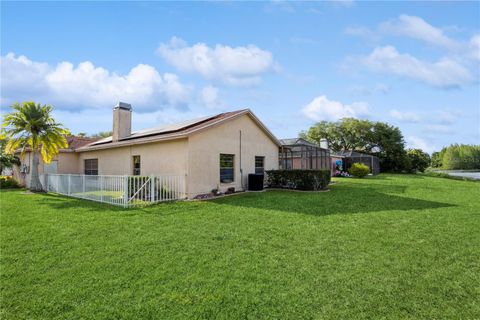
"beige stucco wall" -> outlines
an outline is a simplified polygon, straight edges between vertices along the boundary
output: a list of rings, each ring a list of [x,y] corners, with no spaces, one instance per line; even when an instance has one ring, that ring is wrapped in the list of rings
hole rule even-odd
[[[278,147],[256,124],[247,114],[240,117],[204,131],[191,135],[188,142],[188,190],[189,198],[199,194],[208,193],[213,189],[217,188],[221,191],[226,191],[228,187],[235,187],[236,190],[243,190],[247,188],[247,184],[248,174],[255,172],[255,156],[265,156],[265,170],[278,169]],[[220,153],[230,154],[234,154],[235,182],[228,184],[224,184],[220,183]],[[240,130],[242,134],[241,168],[240,166]],[[243,174],[239,171],[243,168]]]
[[[80,153],[79,160],[80,171],[84,173],[84,159],[98,159],[98,175],[133,175],[133,156],[139,155],[141,163],[140,175],[165,175],[169,174],[180,175],[185,175],[187,171],[187,139],[180,139],[178,140],[135,145],[124,147],[84,152]]]
[[[57,156],[53,158],[51,163],[57,162],[57,173],[64,174],[71,174],[80,173],[79,162],[79,154],[72,152],[60,152]],[[21,159],[21,163],[27,165],[30,169],[27,174],[20,173],[20,168],[15,166],[14,170],[14,177],[20,184],[25,186],[29,186],[31,177],[31,173],[33,158],[33,154],[27,151],[23,159]],[[38,168],[39,174],[43,174],[45,170],[46,163],[45,165],[40,155],[39,160],[39,166]],[[21,156],[18,153],[17,156]]]

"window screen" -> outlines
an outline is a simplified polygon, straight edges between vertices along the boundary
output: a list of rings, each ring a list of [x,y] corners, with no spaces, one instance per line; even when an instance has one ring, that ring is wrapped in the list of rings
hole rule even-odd
[[[84,174],[87,175],[98,175],[98,159],[85,159],[84,162]]]
[[[255,174],[264,174],[264,158],[266,157],[260,156],[255,156]]]
[[[234,155],[228,154],[220,154],[220,182],[223,183],[229,183],[234,181]]]

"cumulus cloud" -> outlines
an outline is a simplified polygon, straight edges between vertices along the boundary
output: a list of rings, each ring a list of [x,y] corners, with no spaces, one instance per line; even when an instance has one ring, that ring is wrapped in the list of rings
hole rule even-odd
[[[452,128],[450,125],[440,124],[430,124],[425,127],[425,132],[431,134],[431,133],[440,134],[452,134],[453,132]]]
[[[406,143],[408,148],[417,149],[421,149],[429,153],[433,152],[436,148],[432,145],[433,144],[428,142],[423,138],[421,138],[417,136],[408,136],[406,139]]]
[[[302,113],[308,118],[315,121],[320,121],[324,120],[329,121],[335,121],[342,118],[349,117],[358,117],[363,116],[368,114],[368,107],[367,103],[361,102],[355,102],[349,105],[343,104],[341,102],[330,100],[324,95],[322,95],[313,99],[311,102],[302,108]]]
[[[148,111],[169,106],[184,107],[189,103],[191,88],[181,83],[176,75],[167,73],[161,75],[154,67],[144,64],[140,64],[134,67],[126,75],[120,75],[101,67],[97,67],[89,61],[83,62],[76,66],[69,62],[62,62],[54,66],[33,61],[24,56],[16,57],[12,52],[4,56],[0,57],[1,71],[2,102],[7,102],[30,100],[37,100],[54,105],[58,108],[68,109],[76,107],[97,108],[111,106],[118,101],[125,101],[131,103],[138,110]]]
[[[395,19],[382,23],[379,28],[381,32],[400,35],[410,37],[437,46],[446,48],[452,50],[457,49],[461,46],[458,42],[445,35],[442,29],[437,28],[428,23],[422,18],[415,16],[410,16],[404,14]]]
[[[200,103],[211,109],[213,109],[218,108],[222,106],[222,102],[220,101],[219,94],[219,89],[216,87],[210,85],[203,88],[200,92]]]
[[[478,35],[474,35],[470,40],[469,44],[470,50],[470,54],[471,58],[477,61],[480,61],[480,34],[476,34]]]
[[[206,79],[220,82],[230,85],[254,85],[259,83],[263,74],[274,71],[277,67],[273,59],[273,55],[269,51],[263,50],[253,45],[234,47],[218,44],[214,47],[210,47],[203,43],[197,43],[190,46],[183,40],[174,36],[168,43],[162,43],[157,50],[157,53],[170,64],[182,72],[195,73],[200,75]]]
[[[390,111],[390,116],[394,118],[403,122],[406,122],[415,123],[420,121],[420,117],[417,113],[408,111],[404,112],[393,109],[393,110]]]
[[[454,60],[449,58],[443,58],[433,63],[420,60],[408,54],[402,54],[397,51],[395,47],[392,46],[376,47],[373,52],[368,56],[362,59],[362,63],[367,67],[373,71],[386,73],[390,73],[419,80],[427,83],[433,86],[443,88],[460,87],[473,81],[473,77],[468,69],[461,64]]]

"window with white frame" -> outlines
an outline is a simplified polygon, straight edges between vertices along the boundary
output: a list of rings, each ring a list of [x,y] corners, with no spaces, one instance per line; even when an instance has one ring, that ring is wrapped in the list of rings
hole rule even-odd
[[[263,156],[255,156],[255,174],[264,174],[264,163],[265,157]]]

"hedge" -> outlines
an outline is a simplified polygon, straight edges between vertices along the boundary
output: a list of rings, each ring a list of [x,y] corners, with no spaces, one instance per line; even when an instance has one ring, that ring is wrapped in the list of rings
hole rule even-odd
[[[10,176],[0,176],[0,189],[15,188],[19,188],[21,187],[17,181],[15,180]]]
[[[330,170],[305,170],[296,169],[292,170],[266,170],[267,180],[266,178],[268,187],[315,191],[325,189],[330,182],[331,174]]]

